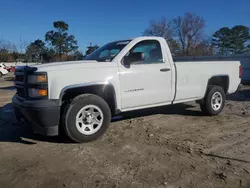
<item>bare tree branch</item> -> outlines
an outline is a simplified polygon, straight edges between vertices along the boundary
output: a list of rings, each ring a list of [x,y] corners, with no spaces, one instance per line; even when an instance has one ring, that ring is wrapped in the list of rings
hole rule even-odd
[[[162,19],[158,21],[151,21],[148,28],[144,31],[143,35],[148,36],[157,36],[165,38],[167,40],[171,39],[172,37],[172,33],[171,22],[169,21],[164,17],[162,17]]]
[[[21,36],[20,38],[19,45],[19,49],[18,49],[20,53],[24,53],[25,52],[27,47],[29,43],[28,41],[22,40]]]
[[[148,28],[144,31],[143,35],[146,36],[156,36],[165,38],[166,42],[167,41],[171,51],[173,55],[175,55],[179,54],[180,50],[179,47],[180,49],[178,42],[177,42],[173,39],[173,35],[172,22],[167,20],[165,17],[163,17],[158,21],[151,21]]]
[[[177,37],[181,44],[182,51],[183,55],[190,55],[190,53],[195,46],[203,40],[203,37],[205,25],[205,21],[203,18],[192,13],[186,13],[183,18],[180,16],[174,19],[173,18],[172,24],[173,22],[173,28],[175,36]]]

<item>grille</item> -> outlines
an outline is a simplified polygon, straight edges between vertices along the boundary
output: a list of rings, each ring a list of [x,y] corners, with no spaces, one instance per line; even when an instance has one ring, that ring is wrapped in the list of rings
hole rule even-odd
[[[25,98],[27,97],[26,92],[25,86],[26,87],[25,81],[26,83],[25,78],[26,74],[25,73],[23,70],[18,70],[20,71],[15,72],[15,85],[17,93],[16,94],[21,97]]]
[[[25,91],[25,89],[23,88],[17,88],[17,95],[21,97],[25,97],[26,96]]]
[[[22,82],[24,81],[24,75],[16,75],[15,80],[15,81]]]

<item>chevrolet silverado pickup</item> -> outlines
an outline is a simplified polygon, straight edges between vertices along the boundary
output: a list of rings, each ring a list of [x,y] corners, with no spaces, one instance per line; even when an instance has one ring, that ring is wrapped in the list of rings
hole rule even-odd
[[[236,61],[216,61],[174,62],[167,43],[165,39],[158,37],[140,37],[130,40],[122,40],[109,43],[98,49],[81,61],[52,63],[33,66],[21,66],[16,68],[15,73],[15,85],[17,92],[12,100],[15,113],[18,119],[23,120],[31,125],[34,132],[49,136],[55,136],[59,134],[59,129],[62,128],[73,141],[80,142],[86,142],[94,140],[98,138],[105,133],[111,121],[111,117],[119,113],[123,112],[191,101],[195,101],[200,104],[201,110],[208,115],[218,115],[223,110],[225,102],[225,95],[236,92],[241,81],[239,73],[240,62]]]

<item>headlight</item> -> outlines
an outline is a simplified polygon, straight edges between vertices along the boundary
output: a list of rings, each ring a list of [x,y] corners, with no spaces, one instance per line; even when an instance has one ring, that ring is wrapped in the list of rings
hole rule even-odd
[[[28,78],[28,83],[30,84],[43,83],[47,82],[47,75],[46,74],[42,74],[40,75],[29,75]]]
[[[48,90],[46,89],[41,89],[32,88],[28,89],[28,91],[29,97],[33,98],[34,97],[46,97],[48,94]]]
[[[43,98],[48,96],[48,80],[47,73],[45,72],[36,72],[36,73],[29,75],[28,74],[27,80],[28,92],[28,96],[31,98]]]

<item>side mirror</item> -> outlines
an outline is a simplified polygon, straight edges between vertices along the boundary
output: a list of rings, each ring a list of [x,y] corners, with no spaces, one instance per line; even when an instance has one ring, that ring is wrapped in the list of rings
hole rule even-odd
[[[129,56],[124,56],[123,61],[123,65],[127,67],[129,67],[131,62],[130,63],[130,59]]]
[[[129,55],[124,57],[123,64],[126,66],[131,66],[129,65],[135,62],[139,62],[144,60],[144,53],[140,52],[133,52],[135,53],[130,53]]]

